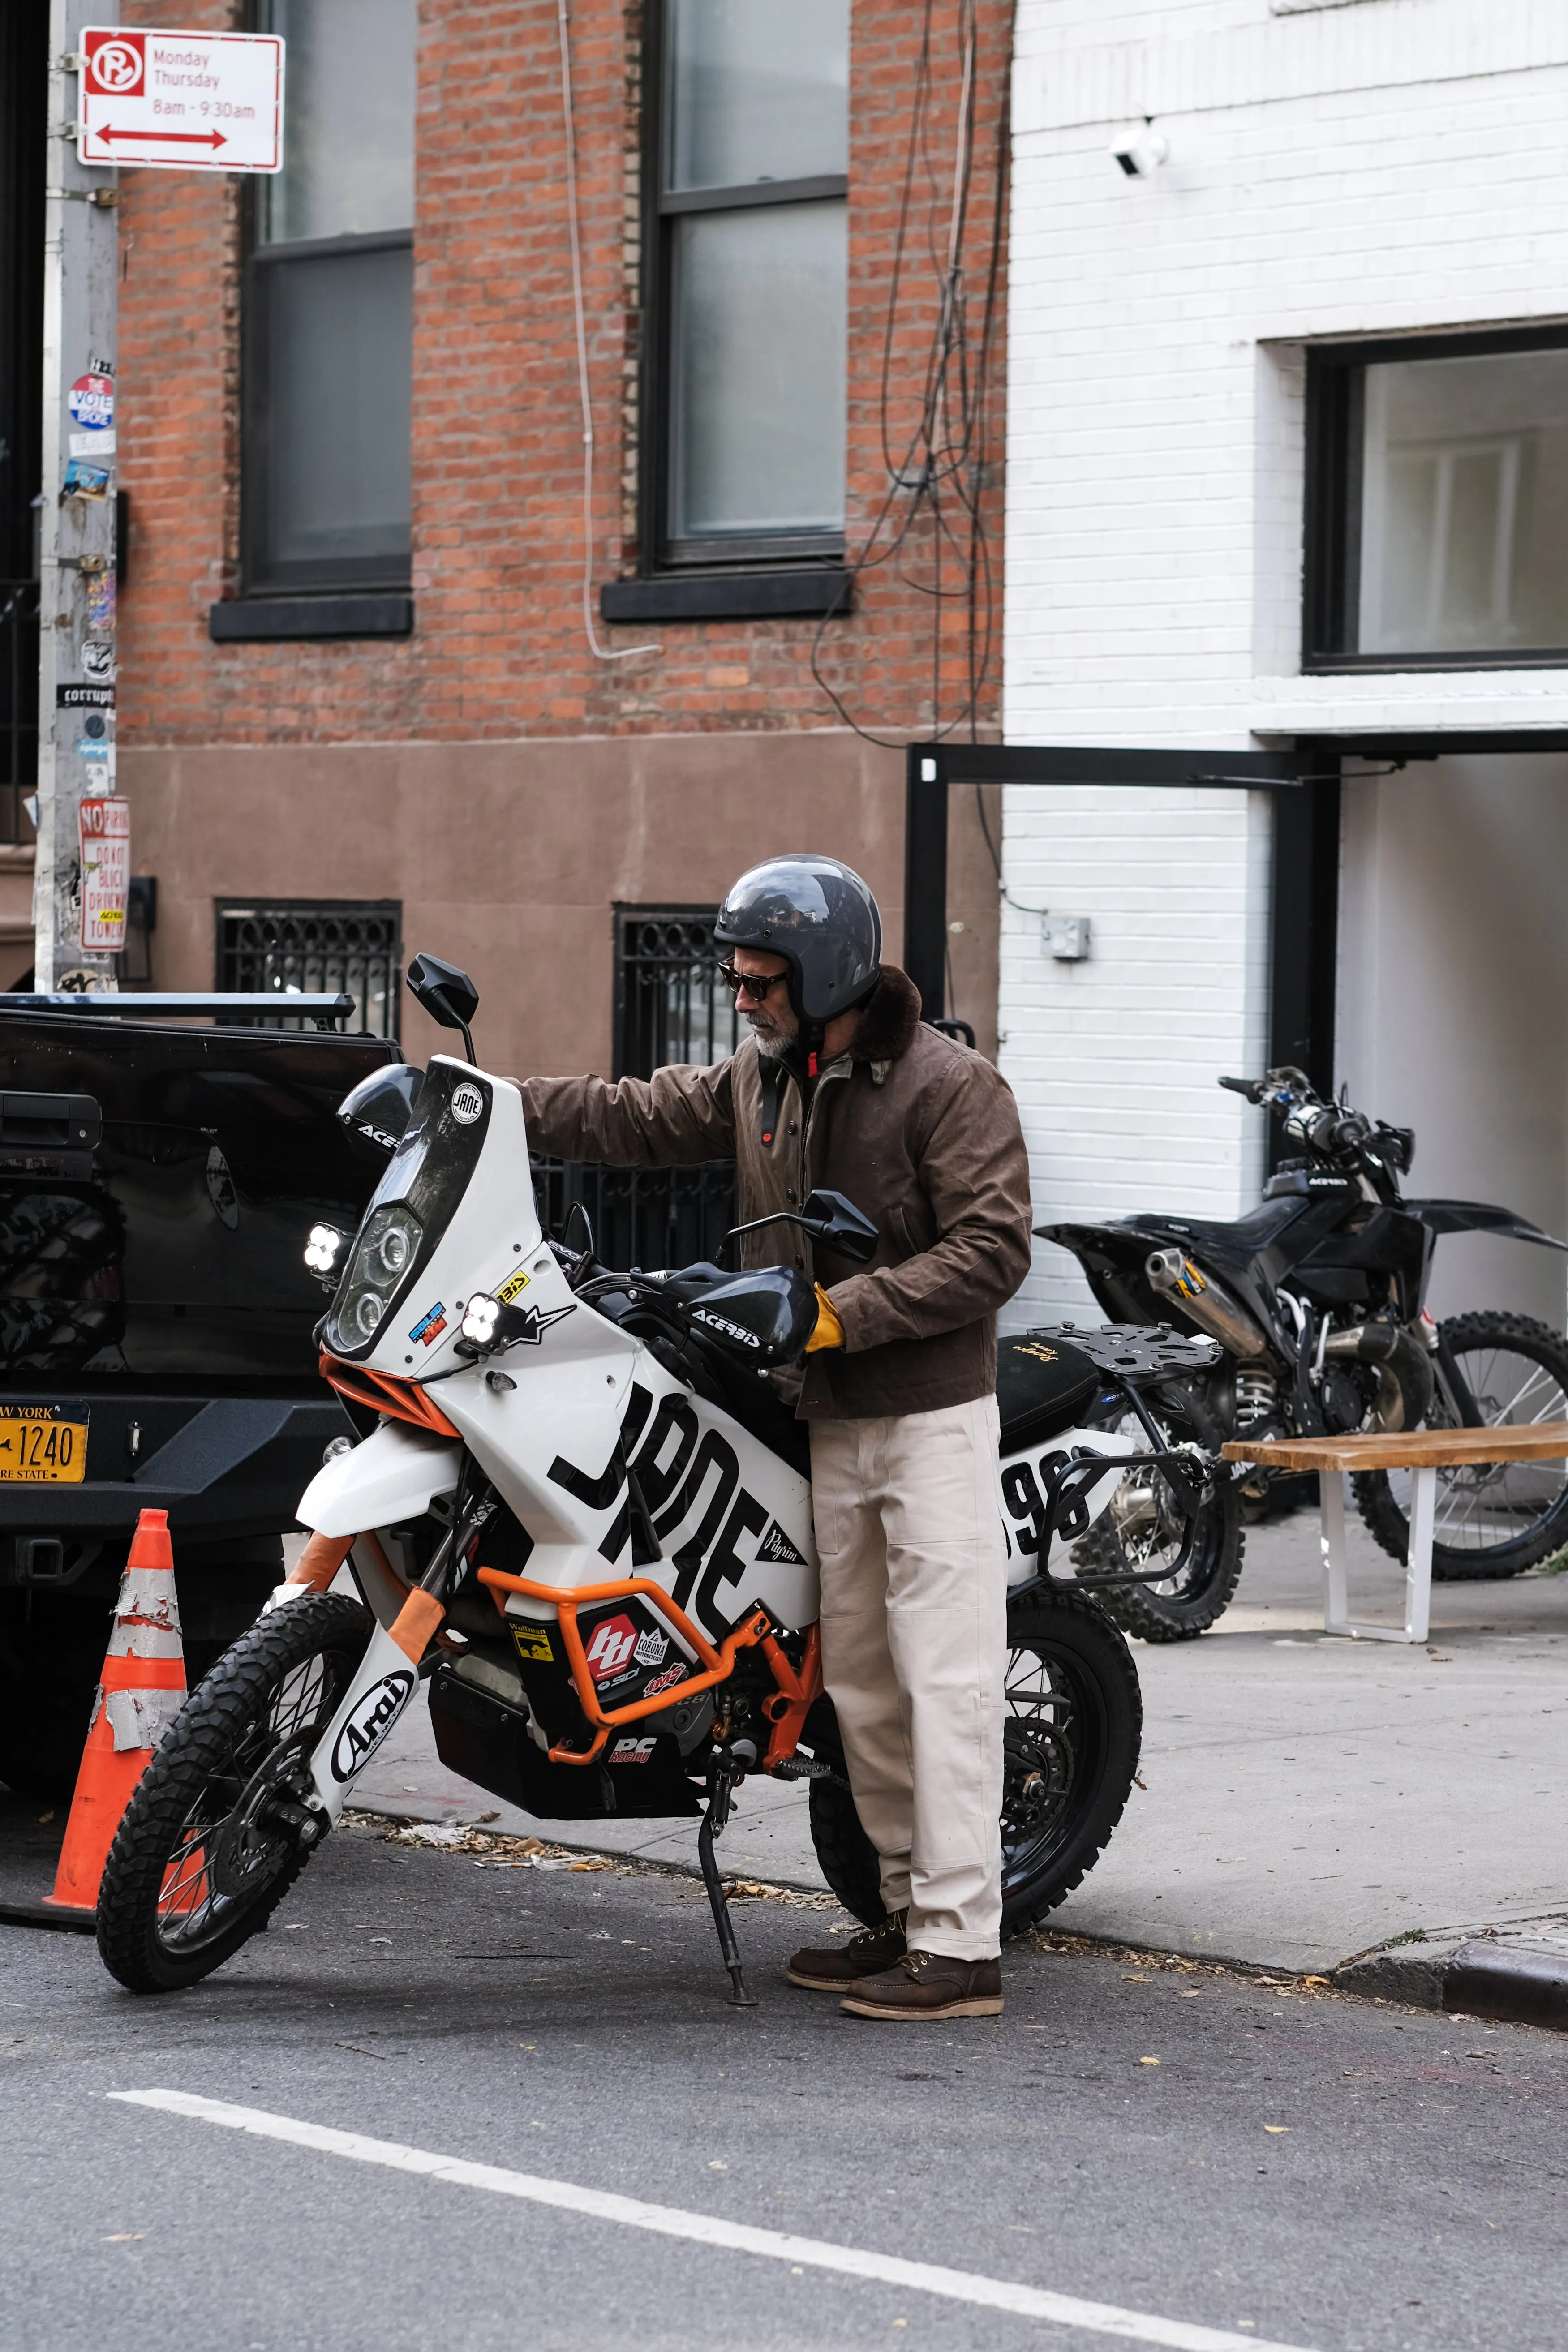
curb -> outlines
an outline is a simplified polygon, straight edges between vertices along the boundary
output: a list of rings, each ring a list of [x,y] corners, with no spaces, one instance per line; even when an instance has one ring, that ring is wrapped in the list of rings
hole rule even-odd
[[[1568,1955],[1498,1938],[1482,1937],[1422,1955],[1384,1949],[1332,1972],[1335,1988],[1359,1996],[1392,2000],[1412,2006],[1568,2032]]]

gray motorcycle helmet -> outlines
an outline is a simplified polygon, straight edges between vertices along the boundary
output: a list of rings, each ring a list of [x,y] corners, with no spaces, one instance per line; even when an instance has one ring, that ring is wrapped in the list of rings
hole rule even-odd
[[[776,954],[788,961],[788,992],[797,1018],[813,1029],[861,1003],[878,981],[882,929],[876,901],[867,884],[850,867],[829,856],[806,853],[781,856],[752,868],[732,886],[720,911],[714,935],[719,944]]]

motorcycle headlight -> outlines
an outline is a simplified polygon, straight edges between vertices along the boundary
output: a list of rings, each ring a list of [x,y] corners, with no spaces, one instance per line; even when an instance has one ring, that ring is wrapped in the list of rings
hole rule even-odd
[[[361,1348],[374,1336],[416,1260],[423,1230],[417,1218],[402,1203],[394,1203],[375,1210],[363,1226],[351,1258],[332,1318],[332,1344],[349,1349]]]

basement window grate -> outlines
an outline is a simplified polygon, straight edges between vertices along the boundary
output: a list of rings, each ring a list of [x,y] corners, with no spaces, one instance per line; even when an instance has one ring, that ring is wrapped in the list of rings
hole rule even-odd
[[[349,1034],[397,1037],[402,971],[400,902],[274,902],[219,903],[216,909],[216,985],[221,992],[276,992],[282,1001],[291,993],[342,991],[354,996],[356,1010],[346,1025]],[[280,1001],[281,1025],[304,1025],[290,1023]]]

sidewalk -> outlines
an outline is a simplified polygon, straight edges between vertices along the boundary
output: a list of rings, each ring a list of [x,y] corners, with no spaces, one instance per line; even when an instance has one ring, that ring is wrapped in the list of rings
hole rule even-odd
[[[1490,1928],[1561,1957],[1568,1929],[1568,1844],[1562,1826],[1568,1776],[1568,1577],[1433,1588],[1433,1639],[1422,1649],[1322,1636],[1315,1513],[1251,1532],[1238,1598],[1217,1627],[1196,1643],[1135,1648],[1147,1711],[1142,1780],[1105,1855],[1051,1925],[1133,1945],[1321,1975],[1393,1943],[1416,2000],[1436,1958]],[[422,1707],[356,1786],[357,1802],[415,1821],[470,1822],[494,1811],[497,1826],[696,1869],[695,1823],[542,1824],[447,1774],[435,1759]],[[719,1851],[725,1871],[819,1887],[803,1787],[746,1784]],[[1404,1575],[1353,1524],[1351,1591],[1358,1616],[1397,1621]],[[1373,1990],[1396,1990],[1385,1965]]]

